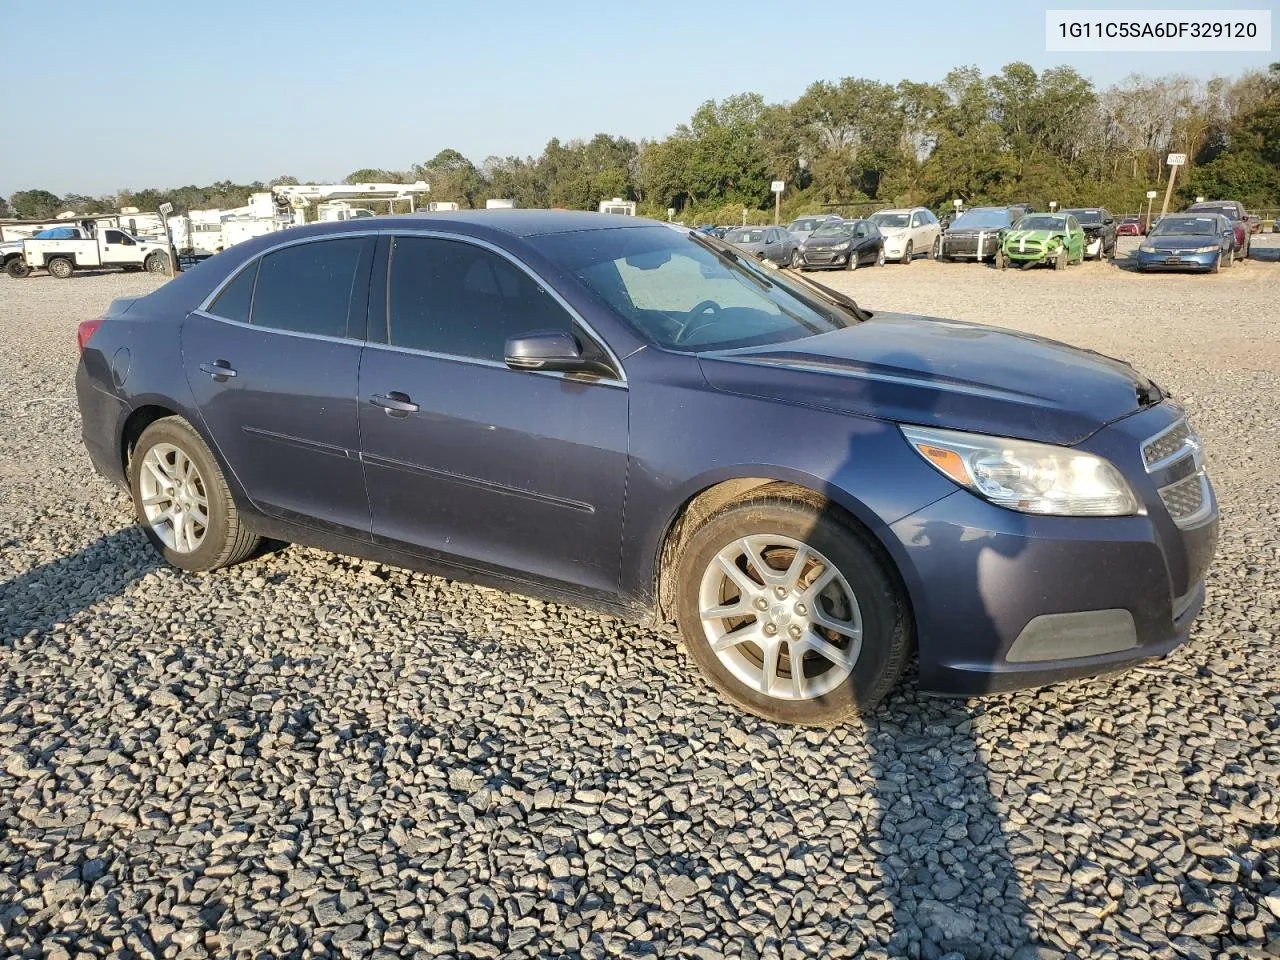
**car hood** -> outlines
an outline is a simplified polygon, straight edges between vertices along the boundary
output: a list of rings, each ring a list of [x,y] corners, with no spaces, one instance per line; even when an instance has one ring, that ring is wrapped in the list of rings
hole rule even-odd
[[[806,248],[815,249],[822,249],[842,246],[851,242],[855,238],[851,237],[827,237],[817,238],[811,235],[805,242]]]
[[[871,320],[845,329],[793,342],[703,354],[699,356],[708,384],[720,390],[889,420],[1060,444],[1078,443],[1106,424],[1159,401],[1163,395],[1154,384],[1121,361],[1039,337],[976,324],[879,312]]]
[[[1014,245],[1023,240],[1044,242],[1054,238],[1062,238],[1066,236],[1066,230],[1032,229],[1025,229],[1021,230],[1010,230],[1005,235],[1005,243]]]
[[[1161,250],[1181,250],[1192,249],[1204,246],[1220,246],[1221,242],[1216,235],[1172,235],[1157,237],[1147,237],[1143,244]]]

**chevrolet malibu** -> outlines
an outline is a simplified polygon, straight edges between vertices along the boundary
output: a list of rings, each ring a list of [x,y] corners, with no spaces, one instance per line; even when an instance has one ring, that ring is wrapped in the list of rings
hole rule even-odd
[[[833,724],[882,700],[915,658],[923,690],[966,695],[1048,683],[1163,655],[1187,638],[1217,538],[1217,507],[1196,436],[1179,405],[1127,364],[1046,340],[981,325],[869,311],[805,278],[781,273],[711,237],[629,217],[549,211],[475,211],[305,226],[243,242],[142,298],[115,302],[104,317],[80,324],[77,388],[85,445],[98,471],[130,490],[140,525],[166,560],[187,571],[209,571],[247,558],[263,537],[297,542],[654,622],[676,622],[692,659],[722,696],[753,713],[787,723]]]

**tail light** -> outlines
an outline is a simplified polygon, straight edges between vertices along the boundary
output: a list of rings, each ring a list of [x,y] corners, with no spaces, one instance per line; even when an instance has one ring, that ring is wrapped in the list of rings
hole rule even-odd
[[[97,331],[103,322],[104,318],[100,317],[94,319],[86,320],[79,323],[77,331],[77,339],[78,349],[81,354],[92,337]]]

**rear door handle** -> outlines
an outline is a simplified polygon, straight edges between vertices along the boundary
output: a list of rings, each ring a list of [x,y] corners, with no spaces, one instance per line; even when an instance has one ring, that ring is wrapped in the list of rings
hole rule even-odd
[[[375,405],[383,408],[389,416],[396,416],[419,411],[419,405],[413,402],[407,394],[399,391],[392,391],[386,395],[372,395],[371,402]]]
[[[218,381],[224,381],[237,376],[237,371],[231,367],[227,361],[219,359],[218,361],[201,363],[199,369],[203,372],[209,375]]]

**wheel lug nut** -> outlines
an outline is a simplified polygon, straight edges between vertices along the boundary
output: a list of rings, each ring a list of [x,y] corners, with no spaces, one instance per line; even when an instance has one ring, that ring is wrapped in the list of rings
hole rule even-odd
[[[796,605],[795,610],[796,614],[804,617],[807,613],[807,607],[802,603]]]
[[[761,597],[756,600],[754,605],[760,610],[764,610],[768,608],[768,603],[766,599]]]
[[[776,587],[775,590],[775,595],[780,599],[785,598],[787,592],[784,587]]]
[[[794,639],[798,639],[801,637],[802,633],[801,629],[797,626],[792,626],[789,630],[790,636]]]
[[[771,623],[767,623],[763,629],[765,634],[770,636],[774,635],[777,631],[777,627]]]

